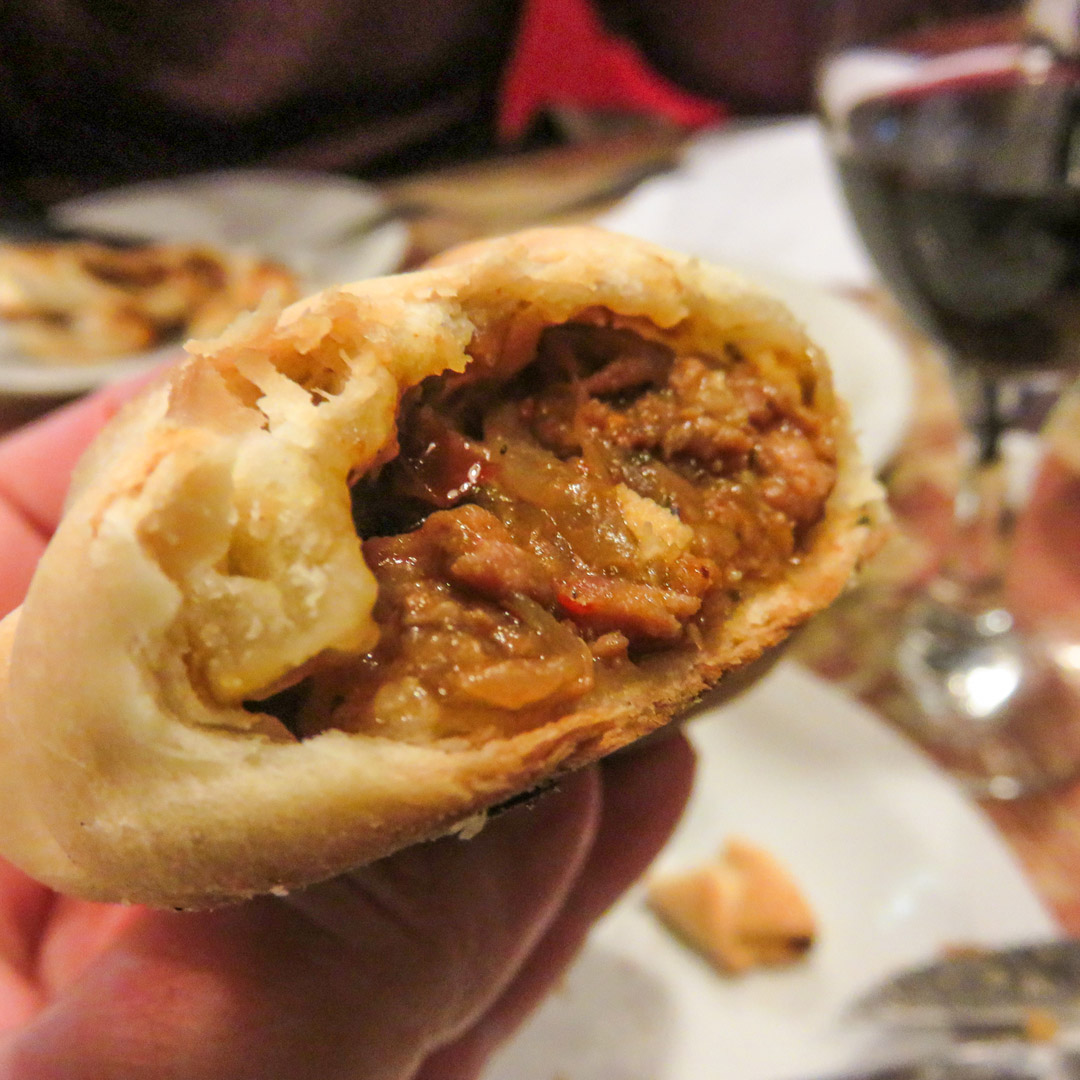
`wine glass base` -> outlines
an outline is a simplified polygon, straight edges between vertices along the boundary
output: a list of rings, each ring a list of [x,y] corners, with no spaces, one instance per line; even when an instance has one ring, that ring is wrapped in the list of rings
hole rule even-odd
[[[881,581],[852,590],[806,628],[792,647],[796,658],[865,703],[897,730],[906,735],[974,797],[994,801],[1012,800],[1080,782],[1080,638],[1075,621],[1032,637],[1022,636],[1000,616],[984,617],[998,608],[989,602],[975,616],[955,612],[949,604],[927,599],[925,587],[898,587],[890,581]]]
[[[991,604],[969,612],[928,596],[915,603],[903,622],[894,655],[899,689],[912,700],[893,716],[977,797],[1008,800],[1055,788],[1080,776],[1080,688],[1075,673],[1064,668],[1050,640],[1018,632],[1008,610]]]

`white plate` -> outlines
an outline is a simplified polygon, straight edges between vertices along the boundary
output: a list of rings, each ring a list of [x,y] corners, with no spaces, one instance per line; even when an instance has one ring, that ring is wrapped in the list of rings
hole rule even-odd
[[[137,184],[98,193],[58,206],[53,213],[61,224],[122,235],[205,244],[276,258],[299,275],[305,293],[338,282],[357,280],[390,272],[398,267],[407,247],[408,233],[405,224],[391,220],[355,240],[338,242],[344,229],[379,213],[383,206],[381,196],[367,184],[339,175],[269,170],[233,170]],[[147,368],[176,353],[172,348],[101,364],[61,365],[0,353],[0,393],[55,396],[79,393]]]
[[[712,857],[727,836],[735,834],[762,845],[788,864],[819,915],[820,938],[807,961],[791,969],[755,972],[738,980],[722,977],[671,937],[644,907],[639,885],[600,923],[560,989],[489,1066],[483,1080],[798,1080],[858,1066],[885,1051],[878,1033],[859,1028],[844,1015],[854,996],[892,971],[936,956],[944,945],[962,943],[995,944],[1053,936],[1054,925],[990,824],[928,760],[866,710],[802,669],[787,661],[738,702],[695,719],[688,727],[699,754],[698,773],[689,809],[656,866],[683,869]]]

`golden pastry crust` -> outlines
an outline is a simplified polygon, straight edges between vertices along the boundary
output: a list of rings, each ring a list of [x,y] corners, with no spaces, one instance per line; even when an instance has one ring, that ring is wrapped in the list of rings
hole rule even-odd
[[[548,722],[486,740],[416,743],[333,730],[297,742],[278,720],[243,706],[327,650],[360,652],[374,645],[376,584],[353,525],[348,481],[395,451],[395,420],[401,394],[430,375],[464,370],[473,354],[521,335],[521,327],[558,324],[597,308],[650,324],[650,333],[674,349],[717,353],[732,342],[814,382],[817,393],[831,397],[828,372],[816,350],[783,307],[732,274],[599,229],[541,229],[470,246],[421,271],[329,290],[274,316],[249,316],[215,342],[189,346],[192,356],[120,413],[80,464],[63,521],[41,563],[23,607],[0,634],[0,657],[11,646],[6,685],[0,682],[0,786],[11,806],[30,808],[0,834],[0,851],[30,873],[63,891],[91,898],[196,908],[321,880],[416,841],[439,836],[553,775],[583,765],[661,726],[731,669],[747,664],[836,596],[878,532],[878,490],[857,459],[846,424],[839,439],[839,475],[805,555],[778,582],[741,600],[722,625],[707,627],[702,648],[670,650],[645,659],[601,696]]]

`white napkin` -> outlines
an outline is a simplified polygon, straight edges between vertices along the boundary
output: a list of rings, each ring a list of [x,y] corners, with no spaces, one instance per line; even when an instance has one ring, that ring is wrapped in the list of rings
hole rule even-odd
[[[863,286],[875,280],[875,273],[847,214],[817,120],[799,118],[751,126],[738,124],[701,135],[690,145],[683,164],[674,172],[645,183],[598,222],[607,227],[715,261],[772,268],[796,278],[832,286]]]

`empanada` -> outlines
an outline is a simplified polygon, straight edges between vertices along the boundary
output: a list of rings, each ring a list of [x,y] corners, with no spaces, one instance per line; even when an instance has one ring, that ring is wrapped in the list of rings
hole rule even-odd
[[[211,343],[189,345],[191,356],[119,414],[80,463],[64,517],[20,610],[2,627],[11,652],[0,703],[0,851],[35,877],[83,897],[196,908],[321,880],[415,842],[474,825],[488,809],[659,728],[730,671],[755,659],[839,592],[879,531],[877,488],[861,465],[823,358],[782,306],[732,273],[591,227],[538,230],[467,246],[418,272],[328,290],[275,316],[254,315]]]

